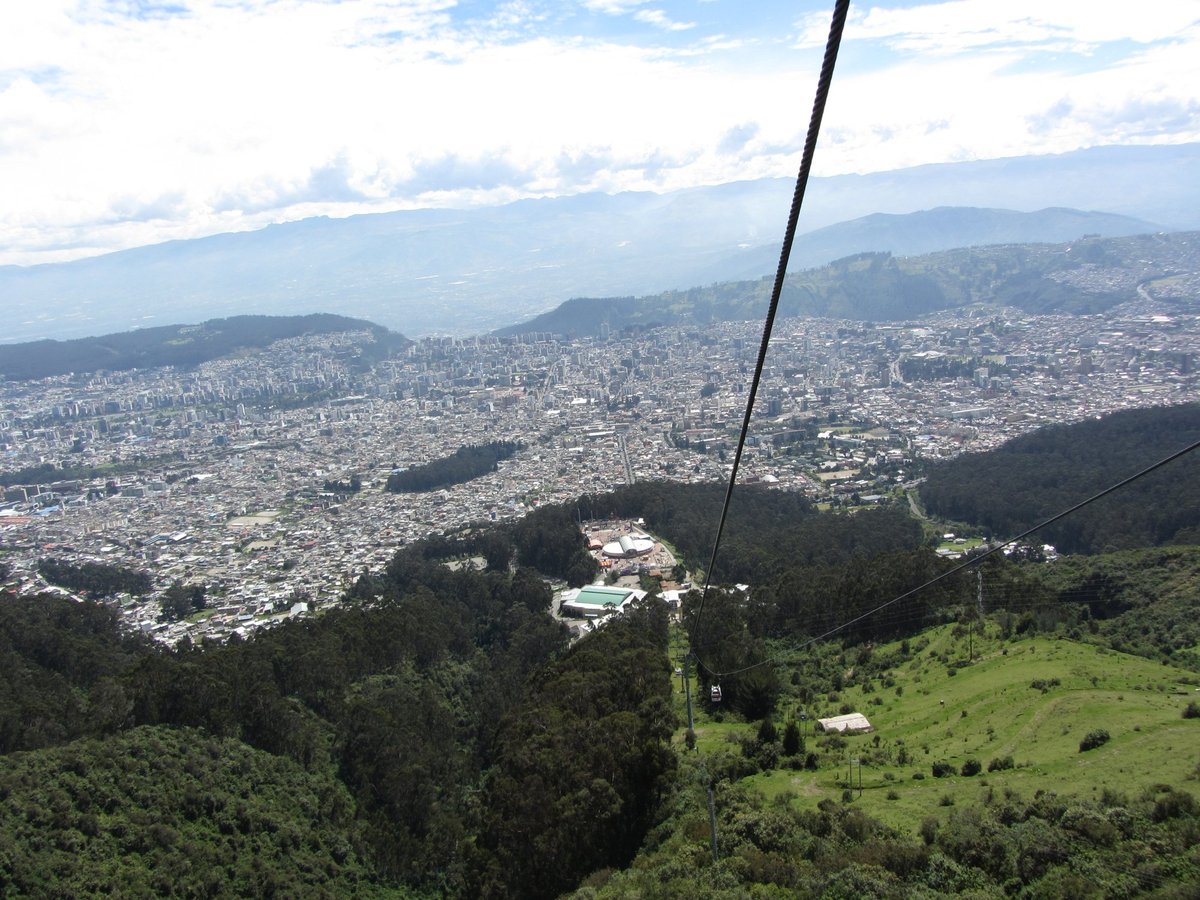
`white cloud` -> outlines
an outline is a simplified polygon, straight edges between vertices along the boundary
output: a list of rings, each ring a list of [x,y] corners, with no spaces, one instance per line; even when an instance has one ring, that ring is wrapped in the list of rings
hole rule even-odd
[[[192,2],[185,11],[150,16],[97,0],[43,0],[5,5],[0,21],[0,264],[261,225],[318,213],[339,215],[428,204],[480,203],[585,190],[661,189],[795,172],[819,60],[816,53],[768,47],[760,37],[673,21],[665,10],[641,0],[583,0],[586,9],[655,25],[663,44],[641,46],[558,31],[565,7],[525,0],[497,4],[473,18],[451,0]],[[1157,0],[1132,24],[1093,4],[956,0],[901,9],[875,7],[852,13],[827,115],[816,174],[875,170],[934,161],[1068,150],[1096,143],[1199,140],[1200,44],[1193,3]],[[1116,61],[1090,67],[1088,53],[1122,40]],[[829,16],[810,27],[824,44]]]
[[[682,22],[671,20],[664,11],[657,9],[646,9],[634,12],[634,19],[668,31],[686,31],[696,27],[694,22]]]
[[[1115,5],[1024,0],[956,0],[901,9],[873,7],[853,12],[843,39],[843,60],[877,43],[889,48],[873,69],[841,70],[835,78],[817,165],[827,171],[872,171],[885,159],[888,169],[931,162],[1067,151],[1096,144],[1200,140],[1200,28],[1196,3],[1164,0],[1134,14]],[[823,45],[829,21],[813,16],[802,23],[802,45]]]
[[[644,9],[648,0],[582,0],[583,7],[589,10],[613,16],[631,15],[635,20],[666,31],[685,31],[695,28],[695,22],[683,22],[671,19],[663,9]]]
[[[926,53],[956,53],[1017,45],[1055,50],[1083,50],[1100,43],[1128,40],[1140,43],[1155,42],[1195,26],[1200,20],[1200,12],[1194,0],[1157,0],[1131,9],[1128,5],[1077,0],[955,0],[943,3],[930,3],[903,8],[857,7],[851,9],[845,31],[845,40],[880,40],[897,50]],[[800,43],[805,46],[823,46],[827,37],[829,16],[815,13],[802,20]]]
[[[624,15],[645,4],[649,0],[582,0],[582,5],[590,10],[611,15]]]

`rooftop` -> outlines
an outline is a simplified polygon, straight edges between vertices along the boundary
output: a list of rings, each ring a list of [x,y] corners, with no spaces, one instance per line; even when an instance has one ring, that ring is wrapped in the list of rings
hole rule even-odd
[[[592,585],[581,588],[578,594],[573,600],[573,604],[601,607],[610,606],[619,606],[634,592],[627,588],[618,588]]]

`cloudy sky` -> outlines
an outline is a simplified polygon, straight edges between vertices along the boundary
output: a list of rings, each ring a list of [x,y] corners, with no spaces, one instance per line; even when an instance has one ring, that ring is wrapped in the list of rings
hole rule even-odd
[[[8,0],[0,15],[0,263],[49,262],[175,238],[260,227],[270,222],[424,206],[470,205],[585,191],[659,190],[795,173],[833,0],[510,0]],[[920,0],[853,5],[814,170],[819,175],[879,171],[927,163],[1066,151],[1101,144],[1181,143],[1200,140],[1200,1],[1154,0],[1134,6],[1081,0]]]

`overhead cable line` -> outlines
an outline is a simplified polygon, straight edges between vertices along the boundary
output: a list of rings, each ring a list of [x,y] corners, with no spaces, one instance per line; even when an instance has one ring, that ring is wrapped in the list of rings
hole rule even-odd
[[[696,615],[696,632],[698,636],[705,601],[709,591],[724,528],[750,424],[752,414],[785,278],[800,211],[807,185],[849,6],[849,0],[837,0],[832,17],[829,35],[821,68],[808,129],[775,279],[765,321],[758,357],[747,400],[743,422],[735,454],[704,584]]]
[[[789,649],[787,653],[793,653],[830,637],[889,608],[937,583],[973,566],[977,566],[989,557],[1098,500],[1124,487],[1200,447],[1198,440],[1074,505],[1060,512],[1019,534],[977,555],[910,590]],[[733,676],[781,660],[785,654],[776,655],[743,667],[718,673],[709,667],[704,667],[715,677]]]

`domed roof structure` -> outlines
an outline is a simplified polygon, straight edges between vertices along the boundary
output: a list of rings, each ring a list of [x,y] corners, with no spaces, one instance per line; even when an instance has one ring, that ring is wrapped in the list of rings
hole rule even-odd
[[[612,558],[630,558],[650,553],[654,547],[654,541],[643,535],[623,535],[616,540],[609,542],[603,546],[602,553],[606,556]]]

